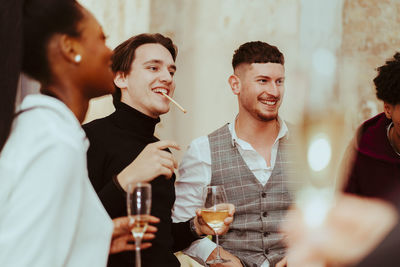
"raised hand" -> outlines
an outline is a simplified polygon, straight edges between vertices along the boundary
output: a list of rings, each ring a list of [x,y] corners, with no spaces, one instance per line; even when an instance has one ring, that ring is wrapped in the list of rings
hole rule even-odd
[[[178,166],[177,162],[173,155],[170,152],[163,150],[167,148],[173,148],[179,150],[181,149],[174,141],[164,140],[149,144],[145,148],[132,163],[127,166],[117,177],[117,179],[122,188],[127,192],[127,186],[131,183],[146,182],[150,181],[159,176],[163,175],[168,178],[169,178],[173,175],[174,171]]]

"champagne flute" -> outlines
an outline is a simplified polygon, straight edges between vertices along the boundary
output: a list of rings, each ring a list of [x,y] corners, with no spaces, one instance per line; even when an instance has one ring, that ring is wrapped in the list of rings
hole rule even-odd
[[[129,184],[127,194],[127,211],[129,219],[130,226],[132,227],[131,231],[135,241],[136,250],[135,255],[135,267],[141,267],[141,262],[140,247],[143,236],[147,228],[151,206],[151,185],[148,183],[137,183],[135,184]]]
[[[217,232],[223,227],[224,223],[224,219],[229,216],[227,205],[227,200],[225,191],[223,186],[206,186],[203,192],[204,206],[201,210],[201,214],[204,221],[212,228],[214,232],[216,237],[217,251],[217,255],[215,259],[210,261],[205,262],[208,264],[216,264],[229,262],[230,260],[225,259],[221,258],[220,253],[220,249],[218,236]]]

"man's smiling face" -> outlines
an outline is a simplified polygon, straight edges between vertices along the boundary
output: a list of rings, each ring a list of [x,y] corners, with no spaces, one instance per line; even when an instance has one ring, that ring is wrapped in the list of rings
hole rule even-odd
[[[172,97],[175,89],[174,74],[176,70],[175,63],[171,54],[164,46],[156,43],[150,43],[139,46],[135,51],[135,56],[129,74],[124,77],[124,86],[120,86],[121,90],[121,101],[129,105],[150,117],[156,118],[169,111],[169,100],[162,95],[162,91]]]
[[[238,66],[235,70],[235,75],[240,79],[240,89],[238,93],[239,105],[240,112],[245,112],[258,119],[263,121],[267,121],[276,119],[278,115],[278,111],[281,104],[284,93],[284,84],[285,74],[284,65],[277,63],[259,63],[245,64],[245,63]]]

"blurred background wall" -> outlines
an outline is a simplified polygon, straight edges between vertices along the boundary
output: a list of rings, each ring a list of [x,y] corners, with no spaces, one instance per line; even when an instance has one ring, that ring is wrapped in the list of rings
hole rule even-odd
[[[303,111],[307,108],[335,104],[345,108],[349,126],[349,138],[359,123],[383,110],[382,104],[376,100],[372,79],[376,76],[375,68],[400,49],[400,0],[365,1],[361,0],[201,0],[79,0],[82,4],[92,11],[103,26],[106,33],[109,37],[108,43],[111,48],[133,35],[144,32],[159,32],[172,38],[179,48],[177,64],[175,99],[187,109],[188,113],[184,114],[171,104],[171,111],[163,117],[157,129],[157,135],[162,139],[174,139],[182,146],[183,151],[175,153],[179,160],[192,139],[210,132],[225,123],[233,120],[237,111],[237,100],[231,92],[227,79],[232,72],[231,61],[234,50],[242,43],[254,40],[261,40],[277,46],[284,53],[286,60],[286,93],[280,113],[283,118],[294,123],[300,119]],[[86,121],[105,116],[113,111],[110,96],[92,100]]]

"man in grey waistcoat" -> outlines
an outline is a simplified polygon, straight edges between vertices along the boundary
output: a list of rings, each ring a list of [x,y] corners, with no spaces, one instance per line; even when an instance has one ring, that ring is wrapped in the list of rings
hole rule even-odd
[[[287,124],[277,114],[283,98],[285,74],[283,54],[276,47],[263,42],[257,41],[243,44],[234,53],[232,63],[234,72],[228,79],[233,93],[238,96],[239,112],[234,121],[223,126],[212,133],[194,140],[190,145],[179,167],[180,178],[176,183],[176,199],[173,211],[173,220],[177,222],[188,220],[195,215],[195,210],[202,206],[202,188],[208,185],[223,185],[229,202],[234,204],[236,208],[234,220],[227,235],[220,236],[221,256],[231,260],[227,263],[213,266],[230,266],[273,267],[285,257],[285,248],[282,241],[283,237],[278,229],[292,201],[287,185],[288,179],[289,162],[286,158],[286,152],[292,150]],[[184,252],[201,262],[213,259],[216,255],[216,244],[207,238],[195,242]]]

